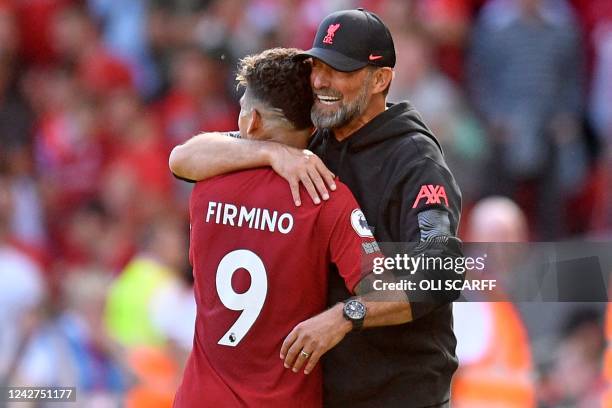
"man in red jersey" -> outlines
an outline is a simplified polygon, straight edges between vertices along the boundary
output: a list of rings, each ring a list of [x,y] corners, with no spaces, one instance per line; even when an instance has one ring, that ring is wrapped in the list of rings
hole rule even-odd
[[[336,269],[350,292],[359,294],[371,285],[359,285],[371,270],[372,260],[381,254],[354,197],[345,185],[339,183],[332,199],[319,206],[309,202],[297,208],[284,180],[268,167],[221,175],[195,184],[190,203],[191,227],[190,259],[194,269],[197,312],[194,346],[186,367],[183,380],[174,402],[175,407],[225,406],[230,407],[257,407],[280,406],[313,407],[322,406],[322,380],[319,365],[306,370],[307,375],[293,373],[285,369],[279,357],[283,341],[296,325],[323,311],[326,306],[327,284],[330,267]],[[313,130],[310,115],[313,97],[309,81],[310,65],[295,59],[298,49],[271,49],[240,61],[238,80],[246,89],[241,101],[239,125],[241,138],[261,140],[267,135],[275,135],[273,141],[304,149]],[[297,358],[316,364],[322,353],[304,345]],[[371,308],[374,316],[381,307],[366,301],[357,303]],[[346,318],[344,334],[350,332],[356,323]],[[342,339],[343,335],[330,342],[331,348]],[[410,316],[403,316],[397,323],[407,321]]]

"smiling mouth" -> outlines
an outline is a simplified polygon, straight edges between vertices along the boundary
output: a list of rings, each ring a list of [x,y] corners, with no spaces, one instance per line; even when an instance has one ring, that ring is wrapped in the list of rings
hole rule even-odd
[[[332,105],[337,102],[340,101],[341,98],[332,96],[320,95],[316,95],[317,100],[323,104],[326,105]]]

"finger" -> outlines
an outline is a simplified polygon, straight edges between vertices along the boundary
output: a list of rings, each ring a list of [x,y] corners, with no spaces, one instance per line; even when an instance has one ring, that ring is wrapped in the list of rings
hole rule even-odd
[[[308,375],[309,374],[313,371],[320,358],[323,354],[318,349],[313,351],[308,360],[304,370],[304,374]]]
[[[308,193],[312,199],[314,203],[318,205],[321,202],[318,194],[307,172],[301,177],[300,176],[300,180],[306,189]]]
[[[316,168],[308,170],[308,173],[312,181],[320,195],[323,200],[325,200],[329,199],[329,194],[326,187],[325,182],[324,182]]]
[[[293,372],[297,373],[300,369],[308,360],[312,352],[307,352],[308,356],[306,356],[301,352],[307,350],[302,349],[298,354],[292,369]]]
[[[317,166],[317,170],[319,173],[323,178],[326,184],[333,191],[337,190],[336,189],[335,176],[321,161]]]
[[[286,338],[283,343],[281,347],[280,356],[281,359],[285,359],[285,357],[287,354],[292,344],[294,343],[298,336],[295,330],[292,330]]]
[[[303,342],[298,338],[297,340],[293,342],[286,355],[285,361],[284,364],[285,368],[290,368],[291,366],[292,368],[295,363],[296,358],[298,357],[298,353],[302,350],[303,346]]]
[[[293,199],[296,206],[301,206],[301,202],[299,190],[299,183],[296,181],[290,181],[289,183]]]

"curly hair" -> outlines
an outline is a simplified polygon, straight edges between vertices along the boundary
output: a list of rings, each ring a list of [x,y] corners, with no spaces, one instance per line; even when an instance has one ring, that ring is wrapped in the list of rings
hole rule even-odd
[[[280,110],[296,129],[301,130],[312,126],[310,115],[313,99],[313,94],[310,82],[311,65],[303,60],[297,60],[296,56],[302,51],[294,48],[273,48],[254,55],[250,55],[240,60],[236,78],[240,86],[248,87],[248,92],[258,100],[273,108]]]

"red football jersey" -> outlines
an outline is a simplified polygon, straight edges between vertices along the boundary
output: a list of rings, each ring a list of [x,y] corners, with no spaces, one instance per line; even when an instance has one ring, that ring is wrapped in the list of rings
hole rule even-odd
[[[299,323],[323,311],[326,306],[327,282],[330,265],[335,264],[350,291],[371,268],[372,258],[380,255],[362,213],[349,189],[340,182],[328,201],[316,206],[306,199],[301,207],[295,207],[286,181],[269,169],[255,169],[221,176],[195,184],[190,203],[191,227],[190,258],[194,269],[197,316],[193,349],[186,366],[182,383],[175,398],[174,407],[205,407],[212,406],[235,407],[268,407],[273,406],[316,407],[322,404],[322,375],[319,366],[309,375],[285,369],[279,356],[282,343],[291,330]]]

